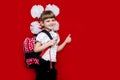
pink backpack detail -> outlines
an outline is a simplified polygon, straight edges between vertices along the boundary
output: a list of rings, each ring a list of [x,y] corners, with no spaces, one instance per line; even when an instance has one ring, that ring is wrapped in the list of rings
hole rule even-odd
[[[35,41],[35,37],[29,38],[30,37],[26,37],[24,41],[24,49],[25,53],[33,52]]]

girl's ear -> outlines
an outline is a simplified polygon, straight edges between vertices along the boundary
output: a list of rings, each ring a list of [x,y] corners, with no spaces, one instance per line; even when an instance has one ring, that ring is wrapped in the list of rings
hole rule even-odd
[[[44,26],[43,22],[41,20],[40,25],[43,26]]]

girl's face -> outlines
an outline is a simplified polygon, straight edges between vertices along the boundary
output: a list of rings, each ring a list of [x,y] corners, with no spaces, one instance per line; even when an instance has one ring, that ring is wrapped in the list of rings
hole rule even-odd
[[[55,26],[55,22],[56,22],[55,18],[47,18],[49,19],[45,19],[42,25],[44,26],[44,28],[48,30],[52,30]]]

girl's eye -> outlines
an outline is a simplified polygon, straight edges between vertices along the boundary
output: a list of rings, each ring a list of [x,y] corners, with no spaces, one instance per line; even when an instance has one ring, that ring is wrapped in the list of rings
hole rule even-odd
[[[48,19],[46,22],[50,22]]]
[[[56,20],[54,19],[50,19],[46,20],[46,22],[54,22]]]
[[[54,21],[55,21],[55,19],[51,20]]]

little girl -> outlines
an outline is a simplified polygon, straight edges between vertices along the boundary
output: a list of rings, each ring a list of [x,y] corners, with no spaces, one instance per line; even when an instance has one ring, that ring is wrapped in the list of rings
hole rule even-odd
[[[45,10],[47,11],[43,11],[39,19],[40,19],[40,23],[42,27],[43,25],[43,29],[49,32],[53,39],[51,40],[45,33],[41,32],[37,35],[36,39],[36,43],[34,49],[35,52],[39,52],[43,51],[46,52],[42,55],[41,59],[42,58],[40,61],[40,65],[38,67],[37,66],[35,70],[36,72],[36,80],[57,80],[56,75],[57,77],[57,72],[55,68],[55,67],[57,52],[62,50],[65,46],[66,44],[71,42],[71,39],[70,34],[68,35],[62,44],[58,45],[59,41],[60,41],[60,37],[59,37],[58,33],[57,33],[53,30],[55,26],[56,22],[55,16],[53,12],[49,10]]]

